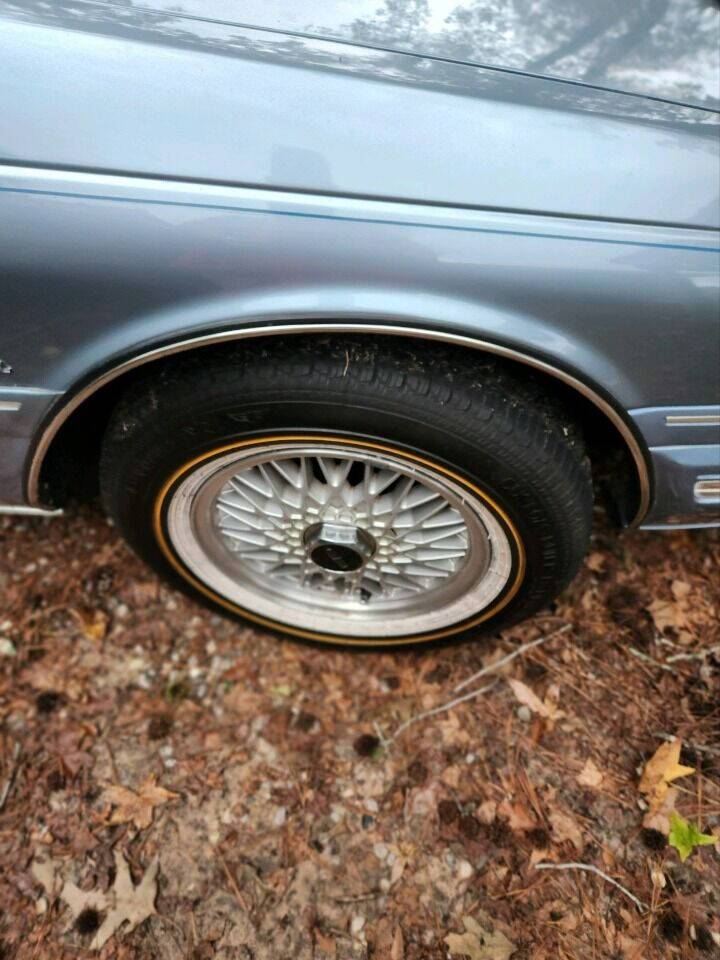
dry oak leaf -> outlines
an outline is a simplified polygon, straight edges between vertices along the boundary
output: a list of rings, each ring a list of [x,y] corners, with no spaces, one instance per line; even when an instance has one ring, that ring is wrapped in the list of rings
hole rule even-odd
[[[508,821],[509,829],[525,831],[530,830],[538,825],[533,815],[529,812],[525,806],[518,802],[513,803],[506,797],[497,808],[497,815]]]
[[[595,788],[599,787],[603,781],[603,773],[597,767],[591,758],[588,758],[581,772],[577,777],[577,781],[580,785]]]
[[[129,933],[155,912],[154,902],[157,891],[157,875],[159,862],[157,856],[151,863],[137,887],[133,885],[127,863],[122,855],[115,850],[116,876],[112,887],[107,894],[100,891],[83,891],[69,881],[65,883],[60,895],[70,908],[72,915],[72,923],[85,909],[93,908],[102,913],[106,911],[105,917],[90,944],[90,949],[99,950],[116,931],[124,924],[128,924],[124,932]]]
[[[662,743],[646,764],[638,788],[640,792],[647,796],[651,813],[656,811],[661,807],[671,781],[693,773],[695,768],[680,765],[679,760],[682,744],[681,739]]]
[[[31,867],[31,872],[33,877],[43,888],[49,899],[52,900],[58,892],[60,884],[59,870],[61,866],[61,862],[50,857],[47,852],[40,850],[36,852]]]
[[[404,960],[404,942],[401,928],[390,916],[383,916],[376,925],[372,956],[378,960]]]
[[[651,603],[646,608],[652,617],[656,628],[661,633],[668,628],[680,632],[692,626],[688,618],[688,605],[685,597],[681,596],[673,601],[669,601],[657,598]]]
[[[174,799],[178,799],[179,795],[156,785],[156,775],[149,775],[139,786],[137,793],[123,786],[113,785],[106,787],[103,793],[103,799],[111,804],[116,808],[106,822],[112,825],[131,822],[139,829],[147,828],[151,824],[155,807]]]
[[[508,960],[515,951],[515,945],[510,941],[498,930],[491,933],[483,927],[471,916],[464,916],[463,921],[466,933],[460,934],[449,933],[444,939],[448,946],[449,953],[453,956],[459,956],[468,957],[472,960]]]

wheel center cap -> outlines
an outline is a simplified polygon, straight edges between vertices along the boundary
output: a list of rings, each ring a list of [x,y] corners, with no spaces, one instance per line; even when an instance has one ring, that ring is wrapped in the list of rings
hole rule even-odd
[[[360,553],[346,546],[335,544],[321,544],[313,549],[310,553],[310,558],[318,565],[330,571],[343,572],[351,572],[360,568],[364,561]]]
[[[375,541],[367,532],[356,526],[325,523],[317,523],[305,530],[304,540],[310,559],[316,564],[324,569],[339,573],[348,573],[358,570],[371,557],[375,550]]]

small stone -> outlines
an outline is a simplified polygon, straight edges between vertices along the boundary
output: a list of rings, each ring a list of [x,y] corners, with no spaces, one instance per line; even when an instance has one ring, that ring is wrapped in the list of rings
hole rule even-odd
[[[356,937],[360,935],[364,927],[366,920],[364,916],[357,915],[352,918],[350,928],[352,935]]]
[[[386,845],[382,842],[378,842],[373,845],[373,852],[378,859],[383,860],[387,858],[389,851]]]
[[[4,656],[11,657],[16,655],[17,651],[13,643],[9,639],[5,638],[0,638],[0,656]]]
[[[532,713],[529,707],[523,704],[517,708],[517,715],[518,719],[525,723],[529,723],[532,718]]]
[[[473,873],[473,867],[468,861],[464,860],[460,860],[458,863],[458,875],[461,880],[469,879]]]
[[[273,820],[275,826],[278,827],[282,826],[286,820],[287,811],[285,807],[279,807],[276,811]]]
[[[376,813],[379,811],[379,807],[377,801],[371,798],[366,799],[364,804],[366,809],[372,813]]]

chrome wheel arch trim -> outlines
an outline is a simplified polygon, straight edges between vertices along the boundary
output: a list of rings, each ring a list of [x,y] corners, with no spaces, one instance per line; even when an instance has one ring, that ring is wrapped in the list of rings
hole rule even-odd
[[[637,513],[628,526],[635,527],[641,523],[650,505],[650,475],[647,458],[634,432],[616,409],[598,393],[581,380],[559,367],[521,351],[479,338],[427,328],[347,320],[339,322],[279,322],[197,335],[145,351],[112,367],[77,391],[51,418],[44,428],[35,446],[27,475],[27,496],[31,506],[41,508],[39,484],[42,465],[52,442],[61,427],[76,409],[98,390],[125,373],[150,362],[197,348],[225,342],[263,337],[308,334],[346,333],[418,338],[442,342],[477,350],[517,361],[552,376],[579,392],[606,416],[619,432],[627,446],[637,470],[639,487],[639,501]]]

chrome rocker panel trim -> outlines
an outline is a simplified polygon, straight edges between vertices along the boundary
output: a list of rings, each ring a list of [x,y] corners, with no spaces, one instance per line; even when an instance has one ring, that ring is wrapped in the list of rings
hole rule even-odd
[[[48,509],[37,507],[18,505],[0,504],[0,515],[26,516],[47,517],[57,517],[63,515],[64,511],[61,509]]]

